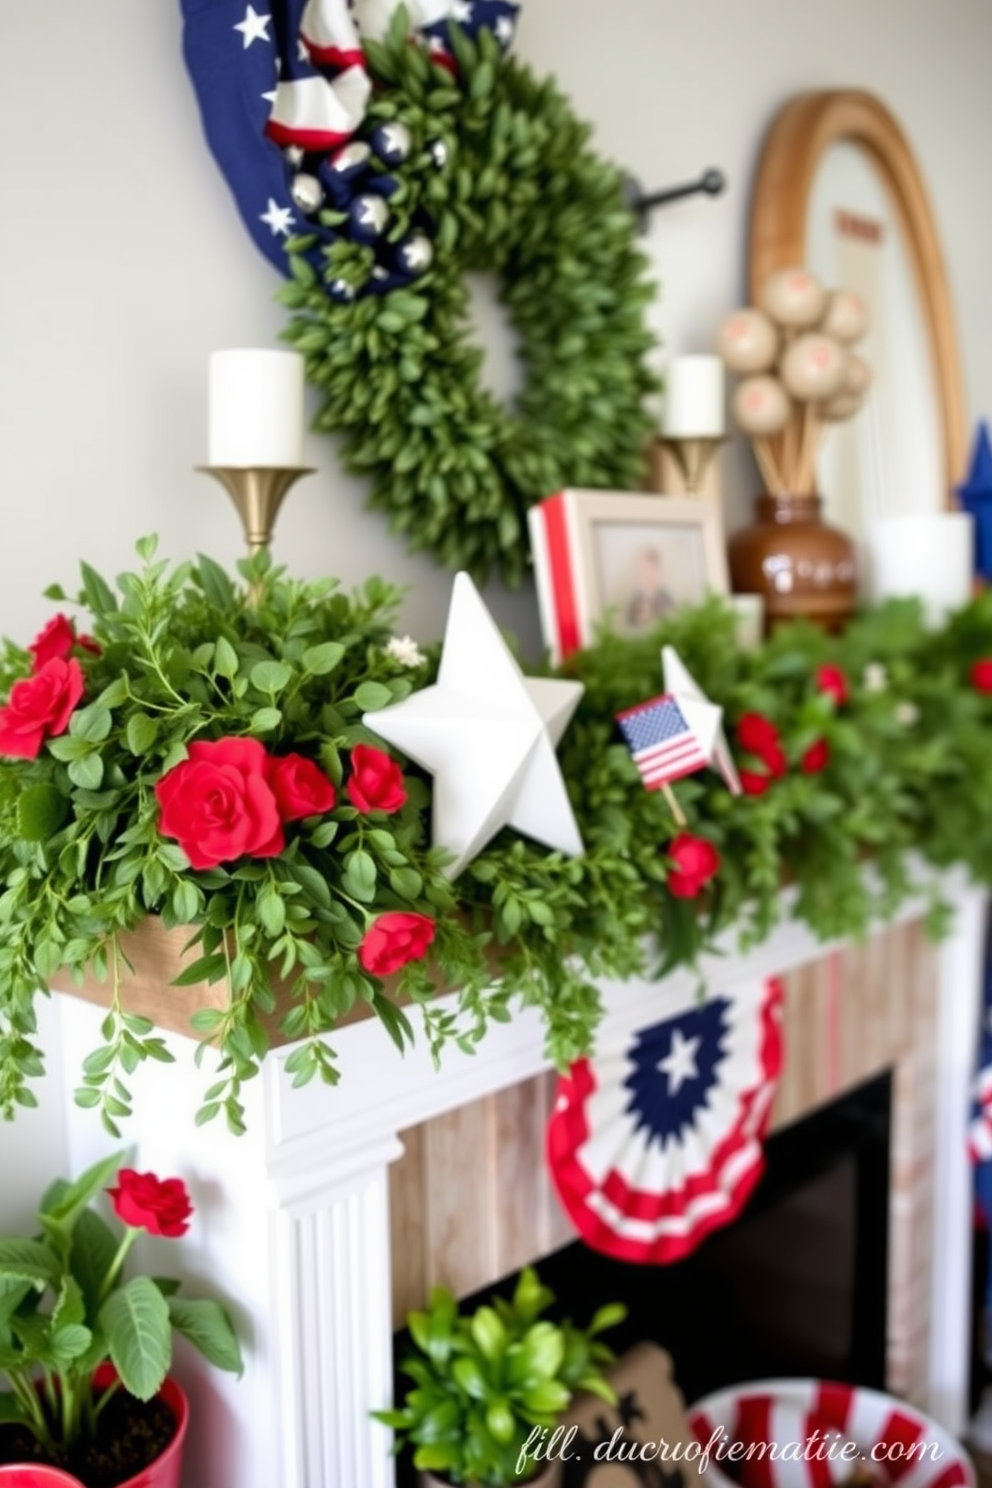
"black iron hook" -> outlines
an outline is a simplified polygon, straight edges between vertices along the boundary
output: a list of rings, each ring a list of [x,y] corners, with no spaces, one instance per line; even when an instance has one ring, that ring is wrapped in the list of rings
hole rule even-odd
[[[705,171],[697,180],[646,195],[639,181],[631,175],[624,178],[624,201],[636,217],[638,230],[642,235],[648,231],[650,214],[655,208],[700,193],[714,196],[721,194],[727,183],[723,172],[714,168]]]

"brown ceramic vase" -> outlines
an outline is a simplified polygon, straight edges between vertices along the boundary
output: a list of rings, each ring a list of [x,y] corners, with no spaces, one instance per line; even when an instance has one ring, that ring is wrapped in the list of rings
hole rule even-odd
[[[755,522],[734,534],[729,543],[729,564],[733,591],[763,595],[767,630],[786,620],[804,617],[832,632],[839,631],[853,612],[857,599],[855,546],[846,534],[820,521],[821,499],[815,495],[761,495],[755,499]]]

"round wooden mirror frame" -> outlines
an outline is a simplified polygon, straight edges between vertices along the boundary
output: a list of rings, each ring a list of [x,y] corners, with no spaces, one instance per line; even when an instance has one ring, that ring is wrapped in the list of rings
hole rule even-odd
[[[776,116],[764,142],[753,195],[750,222],[749,273],[751,303],[757,303],[762,286],[776,269],[806,263],[807,206],[815,175],[825,151],[834,143],[847,142],[860,146],[878,171],[901,221],[905,246],[917,284],[932,356],[940,410],[940,428],[948,505],[953,505],[952,488],[964,478],[967,455],[967,424],[955,326],[941,250],[926,190],[911,150],[895,118],[876,97],[864,91],[819,91],[796,95]]]

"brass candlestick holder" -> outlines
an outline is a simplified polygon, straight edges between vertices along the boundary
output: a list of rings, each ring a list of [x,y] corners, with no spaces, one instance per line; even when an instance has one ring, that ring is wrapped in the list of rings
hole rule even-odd
[[[301,477],[315,472],[315,467],[236,467],[207,465],[196,468],[214,477],[226,488],[234,503],[241,519],[250,556],[269,547],[277,514],[284,497],[293,484]]]
[[[671,453],[683,478],[687,495],[698,495],[708,467],[716,451],[725,440],[724,436],[663,437],[661,442]]]

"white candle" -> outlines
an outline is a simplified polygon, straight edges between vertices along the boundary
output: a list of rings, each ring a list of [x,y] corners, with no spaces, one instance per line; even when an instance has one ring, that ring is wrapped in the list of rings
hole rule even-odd
[[[933,625],[942,623],[949,611],[964,605],[971,598],[974,535],[972,517],[968,513],[949,512],[882,517],[871,520],[866,529],[867,573],[870,597],[875,603],[891,597],[918,597],[923,601],[928,621]]]
[[[299,467],[302,463],[304,360],[299,353],[281,350],[239,349],[214,352],[210,357],[209,386],[209,465],[225,467]]]
[[[664,433],[668,439],[683,438],[721,437],[724,432],[724,372],[721,358],[711,355],[690,355],[674,359],[666,375]]]

